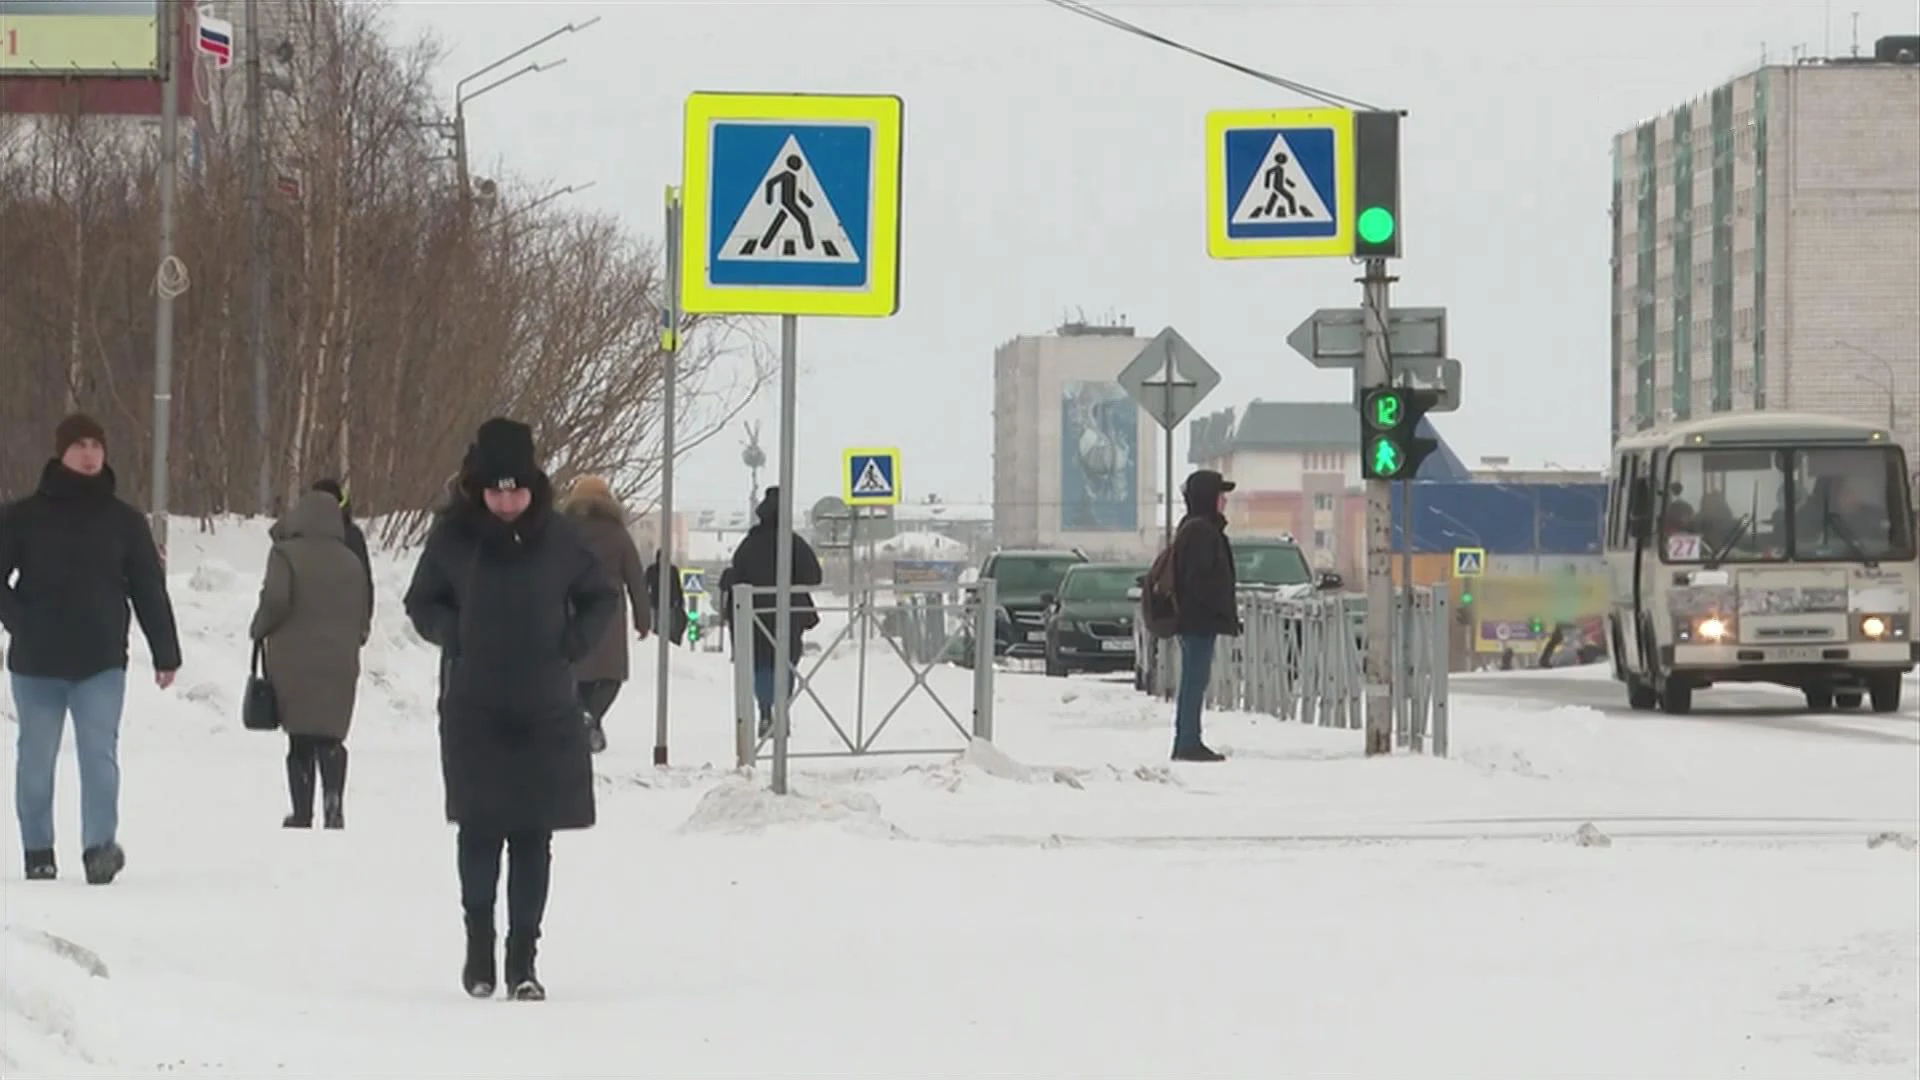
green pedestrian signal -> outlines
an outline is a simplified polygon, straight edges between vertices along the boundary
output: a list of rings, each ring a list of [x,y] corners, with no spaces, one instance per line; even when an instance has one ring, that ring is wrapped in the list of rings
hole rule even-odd
[[[1423,461],[1439,447],[1438,439],[1420,434],[1420,422],[1426,413],[1440,402],[1440,391],[1393,387],[1376,387],[1365,390],[1361,398],[1364,427],[1362,447],[1362,478],[1369,480],[1402,480],[1415,478]]]
[[[1383,206],[1366,206],[1357,217],[1357,232],[1362,242],[1371,245],[1381,245],[1391,240],[1395,231],[1395,217],[1393,211]]]

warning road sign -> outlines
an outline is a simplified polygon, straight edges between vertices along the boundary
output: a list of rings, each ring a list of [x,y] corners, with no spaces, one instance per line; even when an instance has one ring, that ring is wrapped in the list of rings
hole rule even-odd
[[[843,453],[843,499],[848,506],[891,506],[900,503],[900,453],[893,449],[850,449]]]
[[[1484,548],[1474,547],[1466,547],[1453,549],[1453,576],[1460,578],[1469,578],[1483,576],[1486,562],[1486,553]]]

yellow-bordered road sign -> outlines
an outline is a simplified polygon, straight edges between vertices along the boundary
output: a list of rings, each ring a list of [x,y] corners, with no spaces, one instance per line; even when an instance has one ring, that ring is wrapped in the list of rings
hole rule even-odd
[[[1354,249],[1355,158],[1353,112],[1339,108],[1214,111],[1206,119],[1206,179],[1207,251],[1214,258],[1350,257]]]
[[[897,312],[899,299],[901,175],[904,104],[898,96],[698,92],[687,98],[684,131],[682,273],[683,309],[691,313],[887,317]]]
[[[1486,553],[1484,548],[1476,547],[1461,547],[1453,549],[1453,576],[1460,578],[1474,578],[1485,575]]]
[[[843,455],[843,501],[850,506],[891,506],[901,502],[900,468],[900,452],[896,449],[867,449],[847,449]]]

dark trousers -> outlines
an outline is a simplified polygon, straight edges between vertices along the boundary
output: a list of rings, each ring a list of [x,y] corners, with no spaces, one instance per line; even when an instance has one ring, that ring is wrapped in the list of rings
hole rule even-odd
[[[530,942],[538,939],[549,894],[552,832],[533,832],[506,837],[482,833],[463,827],[458,830],[457,846],[462,905],[469,924],[492,928],[504,850],[507,863],[508,936]]]
[[[348,756],[343,740],[324,736],[289,735],[286,762],[292,816],[299,821],[311,820],[317,776],[329,817],[338,818],[343,800]]]
[[[1176,694],[1175,749],[1192,750],[1202,746],[1202,717],[1216,648],[1216,638],[1214,634],[1184,633],[1178,636],[1180,655],[1179,682]]]
[[[591,725],[596,728],[601,726],[604,718],[621,691],[623,684],[620,680],[587,680],[576,684],[577,695]]]

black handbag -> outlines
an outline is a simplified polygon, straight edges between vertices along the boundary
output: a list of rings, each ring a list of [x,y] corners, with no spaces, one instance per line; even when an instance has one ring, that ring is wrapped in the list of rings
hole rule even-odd
[[[275,691],[263,672],[265,647],[263,641],[254,643],[250,674],[246,685],[243,703],[242,718],[244,729],[252,731],[273,731],[279,729],[281,723]]]

